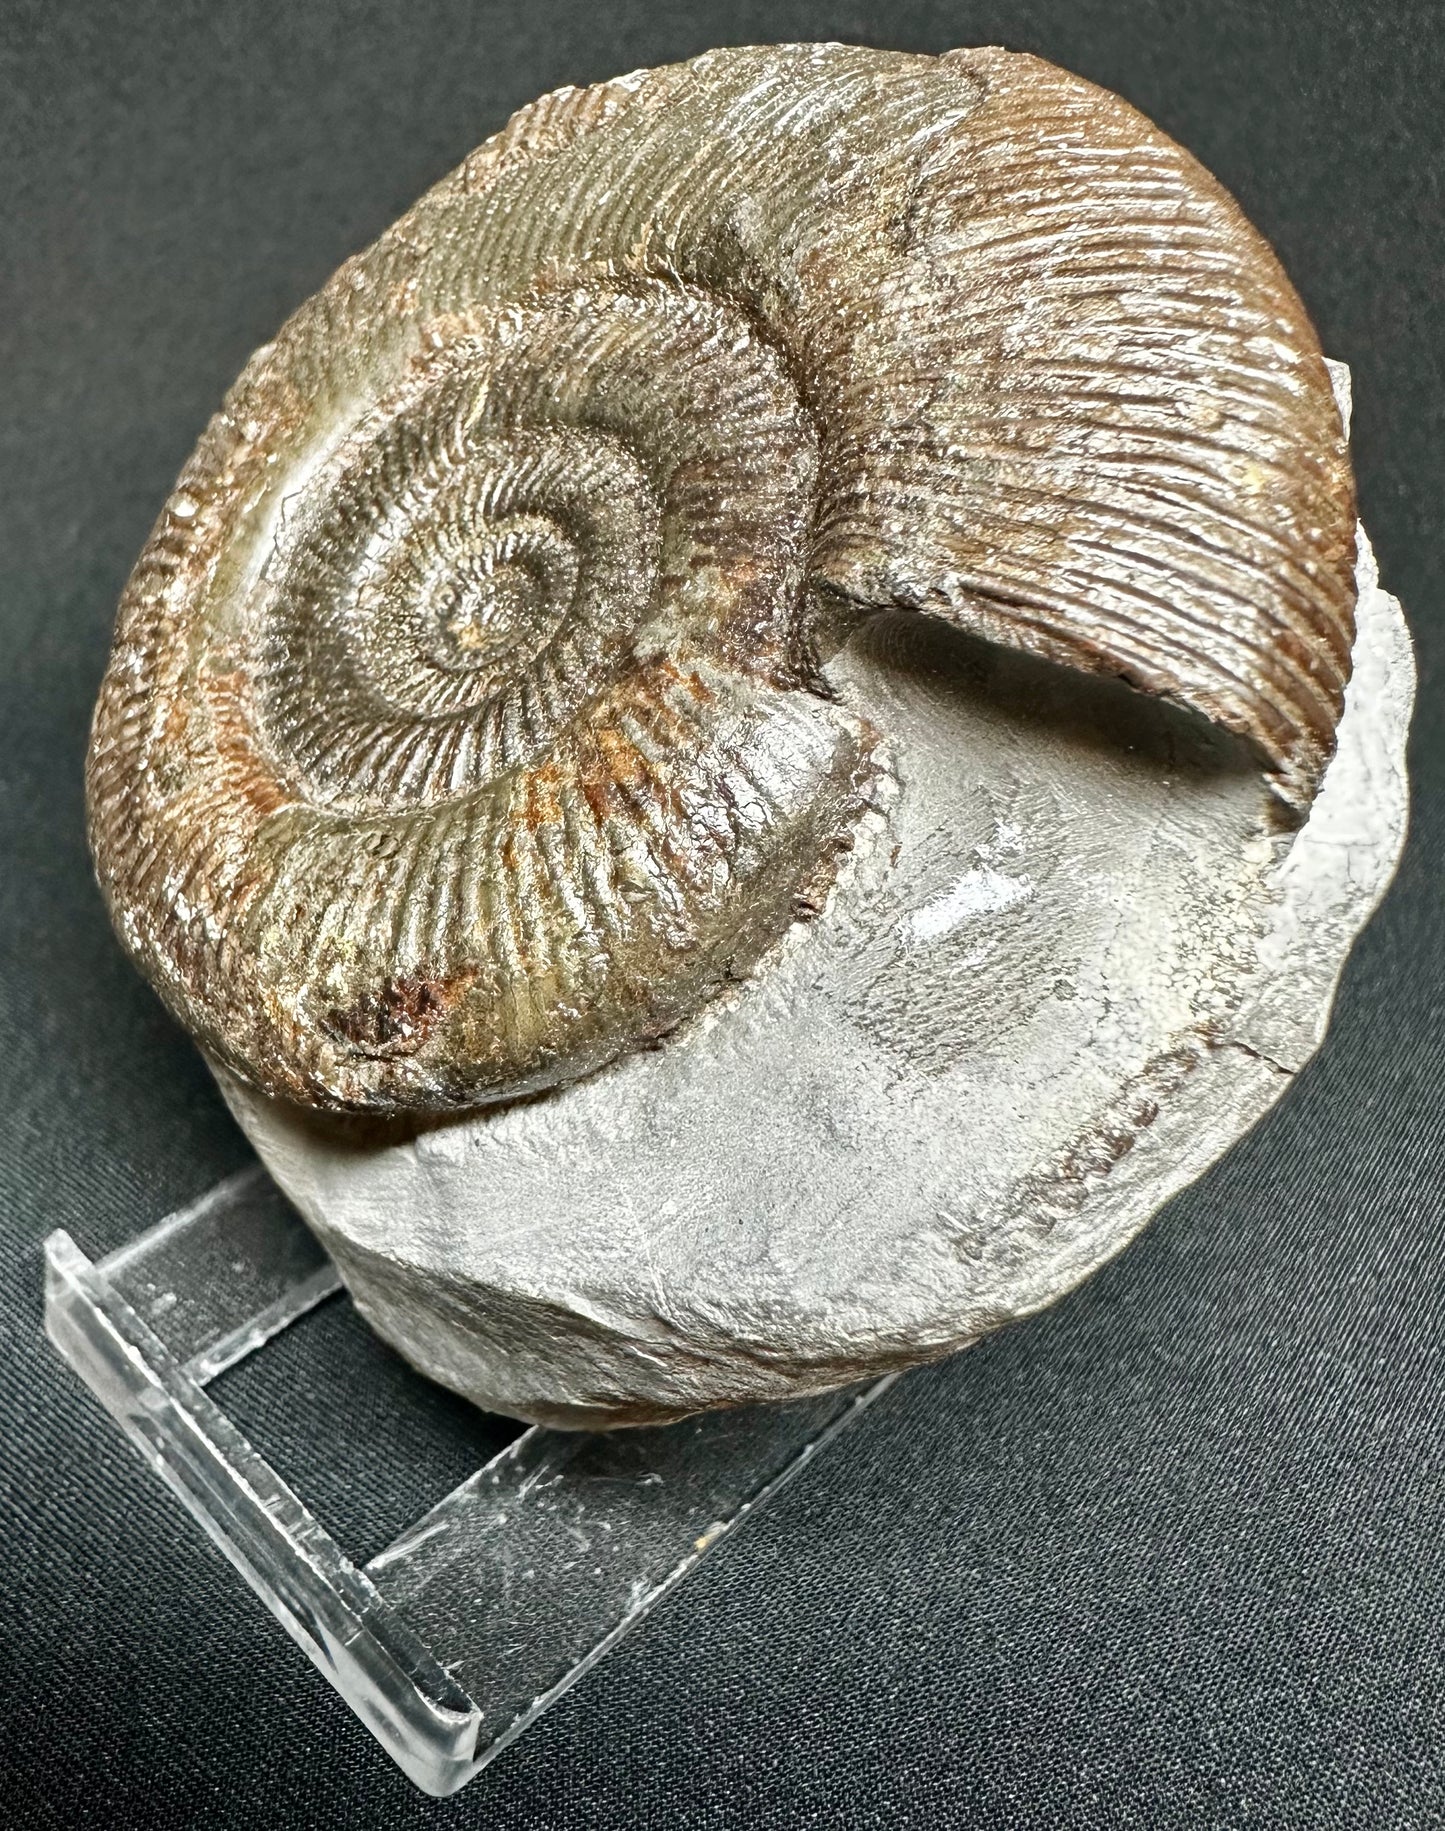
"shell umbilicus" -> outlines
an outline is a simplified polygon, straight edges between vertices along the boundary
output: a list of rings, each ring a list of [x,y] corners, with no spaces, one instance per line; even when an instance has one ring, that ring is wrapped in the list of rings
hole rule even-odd
[[[1199,165],[1120,99],[1031,57],[984,49],[931,59],[832,45],[726,51],[535,102],[334,277],[245,368],[179,480],[127,587],[92,737],[87,788],[97,870],[121,939],[210,1055],[264,1090],[322,1108],[440,1113],[557,1084],[665,1031],[750,967],[825,891],[872,792],[875,735],[825,691],[820,632],[899,606],[1180,702],[1251,742],[1285,803],[1305,807],[1332,748],[1353,635],[1353,499],[1342,429],[1309,320],[1269,248]]]

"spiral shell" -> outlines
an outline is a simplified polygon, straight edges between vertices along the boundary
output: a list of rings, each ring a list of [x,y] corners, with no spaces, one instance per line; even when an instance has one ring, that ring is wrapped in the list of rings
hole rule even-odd
[[[1353,636],[1353,502],[1342,431],[1313,333],[1273,254],[1193,160],[1119,99],[1032,58],[990,50],[917,58],[834,45],[731,50],[534,103],[333,278],[248,365],[185,470],[127,586],[88,761],[92,844],[117,931],[171,1006],[217,1060],[266,1090],[327,1108],[442,1111],[555,1085],[669,1029],[818,906],[871,794],[876,735],[828,696],[819,670],[821,634],[882,607],[917,607],[985,636],[1173,698],[1249,739],[1286,803],[1305,806],[1332,747]]]

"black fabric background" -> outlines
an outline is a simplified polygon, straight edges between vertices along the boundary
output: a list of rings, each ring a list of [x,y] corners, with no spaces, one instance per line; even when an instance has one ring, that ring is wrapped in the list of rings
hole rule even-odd
[[[0,14],[0,1532],[0,1821],[25,1827],[800,1826],[1420,1826],[1444,1823],[1445,1259],[1441,1238],[1442,800],[1442,354],[1445,350],[1445,8],[1348,0],[1018,0],[1013,4],[587,4],[575,1],[50,5],[8,0]],[[920,50],[996,40],[1040,52],[1124,93],[1205,160],[1277,245],[1333,353],[1354,365],[1362,509],[1420,648],[1413,841],[1395,891],[1354,955],[1327,1048],[1272,1117],[1116,1263],[1050,1313],[905,1384],[464,1794],[439,1805],[414,1791],[131,1453],[40,1336],[40,1239],[56,1224],[103,1252],[246,1158],[196,1055],[120,958],[91,884],[82,833],[81,756],[118,590],[172,478],[244,356],[330,271],[533,94],[727,43],[821,36]],[[476,1463],[494,1427],[412,1378],[336,1304],[229,1383],[224,1397],[361,1556]]]

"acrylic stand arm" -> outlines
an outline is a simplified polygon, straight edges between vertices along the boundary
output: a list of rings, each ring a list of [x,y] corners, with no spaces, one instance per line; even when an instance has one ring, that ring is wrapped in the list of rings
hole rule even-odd
[[[204,1389],[208,1382],[341,1288],[326,1254],[259,1169],[246,1171],[94,1264],[62,1230],[47,1239],[46,1327],[52,1341],[144,1456],[410,1778],[432,1795],[453,1793],[566,1690],[735,1527],[892,1382],[784,1405],[713,1414],[664,1428],[591,1435],[530,1428],[362,1568],[352,1562]]]

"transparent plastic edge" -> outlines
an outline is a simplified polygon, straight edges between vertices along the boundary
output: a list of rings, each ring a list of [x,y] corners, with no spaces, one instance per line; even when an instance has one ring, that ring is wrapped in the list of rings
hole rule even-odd
[[[138,1450],[409,1777],[434,1797],[452,1793],[476,1772],[479,1714],[473,1702],[392,1612],[369,1579],[348,1560],[306,1508],[62,1229],[46,1239],[46,1334]]]
[[[477,1773],[500,1754],[582,1678],[750,1516],[771,1501],[829,1441],[843,1432],[902,1376],[893,1372],[865,1387],[813,1437],[805,1441],[780,1469],[742,1502],[725,1520],[717,1522],[678,1563],[619,1617],[615,1624],[552,1685],[477,1752],[472,1771]],[[513,1454],[534,1447],[533,1439],[548,1435],[535,1426],[500,1454],[489,1467]],[[388,1548],[375,1563],[384,1560],[394,1548]]]
[[[255,1162],[221,1180],[194,1200],[167,1214],[158,1222],[134,1236],[99,1261],[87,1261],[102,1278],[108,1279],[219,1208],[229,1205],[265,1179],[264,1167]],[[47,1260],[51,1241],[70,1237],[59,1230],[46,1239]]]
[[[203,1386],[262,1346],[273,1337],[322,1302],[345,1287],[332,1265],[327,1264],[296,1285],[238,1329],[232,1330],[185,1362],[183,1371],[198,1385]]]
[[[411,1526],[362,1570],[351,1562],[296,1495],[205,1392],[202,1383],[243,1357],[340,1287],[329,1264],[301,1280],[274,1303],[182,1364],[106,1276],[249,1189],[260,1172],[249,1170],[227,1180],[99,1262],[90,1261],[63,1229],[46,1239],[46,1334],[128,1438],[407,1776],[426,1793],[442,1798],[464,1786],[580,1680],[709,1554],[796,1475],[826,1443],[849,1427],[900,1376],[890,1374],[839,1398],[842,1406],[776,1461],[756,1465],[757,1485],[737,1499],[560,1674],[501,1726],[443,1666],[371,1577],[416,1549],[469,1491],[490,1475],[584,1445],[587,1434],[528,1429]]]

